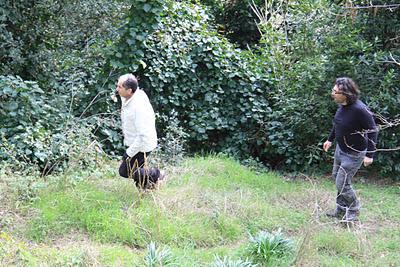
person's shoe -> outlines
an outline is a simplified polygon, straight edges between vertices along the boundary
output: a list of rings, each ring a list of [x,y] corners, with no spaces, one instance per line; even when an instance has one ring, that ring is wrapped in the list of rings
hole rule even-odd
[[[165,171],[164,170],[160,170],[160,174],[157,181],[160,182],[166,181],[165,180],[167,176]]]
[[[167,175],[163,169],[161,172],[160,170],[160,177],[158,177],[158,181],[159,180],[161,181],[165,179]]]
[[[333,218],[343,219],[342,218],[344,217],[345,213],[345,212],[337,208],[334,210],[333,210],[326,212],[326,216]]]
[[[358,221],[359,211],[348,211],[344,219],[345,221],[350,222]]]

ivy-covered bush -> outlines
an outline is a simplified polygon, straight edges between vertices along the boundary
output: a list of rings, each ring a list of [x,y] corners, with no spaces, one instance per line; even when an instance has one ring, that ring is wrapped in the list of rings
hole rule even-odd
[[[180,123],[190,136],[188,141],[191,151],[202,150],[226,151],[240,157],[255,157],[272,166],[293,170],[314,169],[322,163],[328,162],[328,154],[323,153],[321,145],[328,135],[336,107],[330,97],[330,91],[336,78],[340,76],[350,76],[359,83],[363,93],[362,98],[374,112],[381,113],[393,118],[398,114],[398,71],[393,64],[381,63],[389,54],[379,50],[381,46],[371,41],[370,32],[365,32],[365,20],[357,21],[351,12],[330,1],[275,3],[268,2],[260,14],[266,14],[259,26],[263,34],[259,45],[252,50],[239,50],[219,34],[207,10],[189,1],[147,1],[135,0],[129,15],[129,22],[109,62],[116,72],[134,72],[139,76],[141,85],[148,93],[158,112],[165,115],[176,109]],[[399,151],[386,154],[378,153],[376,167],[386,173],[398,173],[399,164],[394,163]],[[395,147],[398,139],[391,129],[380,132],[379,146],[389,143]],[[371,84],[385,90],[377,94],[372,91]],[[216,5],[214,11],[222,8],[220,4]],[[206,1],[208,5],[213,5],[213,1]]]
[[[111,64],[118,69],[120,73],[134,71],[139,75],[141,86],[146,89],[157,111],[163,114],[168,114],[174,109],[177,113],[177,117],[190,136],[188,144],[192,149],[225,150],[242,155],[252,155],[258,148],[258,144],[265,136],[259,131],[264,122],[265,114],[270,111],[268,100],[269,89],[268,69],[250,52],[237,49],[224,38],[218,35],[217,31],[210,24],[210,18],[204,9],[196,5],[182,2],[166,1],[162,4],[158,1],[134,1],[129,29],[122,37],[124,41],[116,52]],[[146,31],[142,32],[141,25],[145,25]],[[125,54],[128,50],[132,53]]]

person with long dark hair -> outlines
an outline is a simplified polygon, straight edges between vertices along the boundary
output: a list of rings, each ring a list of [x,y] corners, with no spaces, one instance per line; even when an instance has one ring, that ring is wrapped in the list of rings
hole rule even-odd
[[[337,78],[331,93],[332,98],[339,106],[334,117],[333,126],[327,140],[323,145],[323,148],[326,152],[331,146],[333,141],[336,140],[336,147],[332,175],[335,181],[337,190],[336,207],[333,211],[328,212],[326,216],[340,218],[346,221],[357,221],[360,209],[360,203],[352,186],[352,179],[361,166],[361,165],[368,166],[373,163],[373,157],[376,150],[377,134],[377,128],[373,118],[373,115],[367,106],[359,99],[360,91],[356,83],[351,79],[347,77]]]

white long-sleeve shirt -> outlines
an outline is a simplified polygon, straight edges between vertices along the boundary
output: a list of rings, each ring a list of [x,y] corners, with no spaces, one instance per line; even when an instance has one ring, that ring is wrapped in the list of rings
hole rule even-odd
[[[128,147],[126,152],[130,158],[140,152],[149,152],[156,148],[157,144],[157,135],[155,125],[155,114],[150,102],[145,92],[138,88],[133,95],[127,100],[122,97],[121,119],[122,123],[122,129],[124,137],[124,145]]]

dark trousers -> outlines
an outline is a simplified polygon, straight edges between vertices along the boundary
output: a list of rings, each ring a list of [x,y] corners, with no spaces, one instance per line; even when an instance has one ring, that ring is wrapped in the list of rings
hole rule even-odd
[[[119,173],[122,177],[127,178],[134,179],[135,183],[138,188],[149,188],[156,183],[160,175],[159,169],[155,168],[149,168],[145,165],[148,155],[149,157],[150,152],[143,153],[139,152],[135,156],[129,157],[125,152],[122,158],[122,162],[119,168]]]

